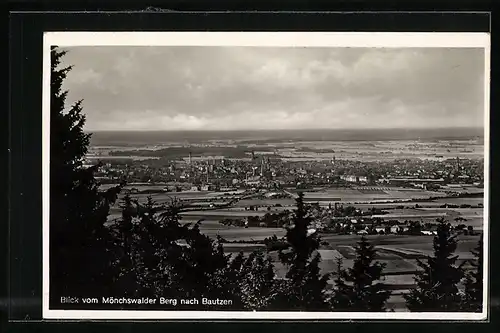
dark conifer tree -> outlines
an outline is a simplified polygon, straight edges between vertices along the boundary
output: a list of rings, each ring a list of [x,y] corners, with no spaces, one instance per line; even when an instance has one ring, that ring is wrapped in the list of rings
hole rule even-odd
[[[469,261],[472,266],[472,270],[466,274],[465,284],[465,288],[462,300],[462,310],[472,312],[482,312],[483,300],[483,235],[481,234],[480,238],[476,247],[471,251],[476,258],[476,260]]]
[[[121,187],[115,187],[105,192],[99,191],[99,185],[94,176],[100,165],[83,169],[83,160],[88,148],[90,135],[84,132],[85,117],[82,111],[82,101],[77,102],[67,108],[66,101],[67,91],[63,90],[62,85],[71,67],[60,68],[61,59],[65,53],[56,47],[51,47],[51,74],[50,180],[50,268],[51,304],[59,305],[61,296],[102,296],[111,291],[115,275],[113,268],[115,256],[112,238],[106,225],[109,209],[116,199]]]
[[[288,268],[285,282],[281,283],[282,290],[277,301],[280,307],[302,311],[320,311],[329,307],[325,299],[325,290],[328,279],[328,275],[321,275],[319,264],[321,260],[319,253],[315,252],[319,249],[320,239],[316,233],[309,234],[308,230],[312,219],[310,212],[310,207],[304,203],[304,195],[300,192],[296,201],[296,207],[292,219],[292,225],[287,232],[286,239],[289,245],[289,252],[280,251],[279,255],[280,259]]]
[[[185,239],[187,245],[184,249],[184,260],[183,260],[185,276],[179,276],[182,280],[177,283],[185,287],[186,292],[191,293],[193,297],[226,298],[232,298],[231,291],[226,289],[226,277],[225,279],[226,270],[229,264],[229,255],[224,254],[222,243],[220,239],[215,241],[200,232],[200,224],[198,223],[193,227],[188,229]]]
[[[337,311],[349,311],[351,307],[352,303],[352,289],[347,285],[345,280],[346,272],[342,265],[343,265],[342,258],[338,257],[336,261],[337,263],[337,270],[335,274],[335,286],[333,292],[333,294],[330,299],[330,306],[332,310]]]
[[[247,262],[247,258],[245,258],[244,254],[245,253],[241,252],[236,255],[228,260],[228,265],[225,271],[223,284],[225,285],[226,294],[231,294],[230,299],[232,299],[234,303],[231,309],[242,310],[246,308],[242,293],[244,283],[242,282],[245,278],[245,271],[244,267],[248,266]]]
[[[136,200],[135,205],[139,222],[136,227],[136,249],[137,257],[136,264],[138,287],[141,295],[161,295],[163,288],[158,282],[161,275],[161,265],[160,248],[154,235],[156,235],[158,228],[157,220],[160,207],[156,205],[151,196],[148,196],[146,204],[142,206]]]
[[[120,255],[116,267],[118,274],[116,281],[117,287],[124,296],[139,296],[139,287],[138,282],[139,257],[143,253],[139,253],[136,238],[138,225],[137,216],[137,208],[135,207],[129,194],[127,193],[122,200],[121,209],[122,213],[121,220],[115,226],[116,233],[115,238],[116,245],[120,250]]]
[[[240,293],[243,306],[246,310],[265,310],[272,309],[276,296],[274,267],[270,258],[266,258],[262,252],[255,251],[249,255],[243,263],[239,280],[240,282]]]
[[[348,285],[343,287],[343,293],[349,295],[350,301],[349,307],[341,310],[349,311],[372,312],[378,312],[385,311],[386,302],[390,296],[390,292],[385,289],[382,283],[379,282],[385,265],[378,262],[374,262],[376,254],[374,247],[363,235],[356,247],[356,257],[353,264],[353,267],[348,269],[345,275],[345,279]]]
[[[213,240],[200,232],[201,220],[193,226],[186,224],[182,224],[180,213],[183,208],[177,200],[164,207],[158,206],[149,198],[145,205],[135,201],[135,208],[141,223],[130,223],[126,212],[130,206],[125,204],[122,208],[123,214],[120,230],[135,230],[132,238],[134,266],[137,271],[136,275],[141,293],[147,292],[151,297],[167,295],[171,297],[200,299],[206,297],[211,299],[220,298],[233,300],[233,306],[242,308],[239,295],[242,261],[231,262],[230,255],[223,254],[222,239]],[[124,260],[119,263],[126,270],[128,260]],[[125,249],[126,244],[122,242],[121,247]],[[131,228],[125,227],[131,224]]]
[[[182,284],[176,286],[188,272],[186,272],[187,266],[184,259],[184,254],[187,248],[187,244],[185,240],[188,229],[180,224],[180,217],[181,207],[178,201],[173,201],[169,205],[162,207],[153,202],[150,198],[148,202],[144,205],[137,201],[135,202],[141,222],[138,231],[138,246],[137,250],[141,261],[141,271],[138,275],[141,282],[140,288],[149,292],[156,297],[160,297],[167,294],[176,297],[191,296],[186,294]]]
[[[404,296],[406,301],[407,306],[410,311],[436,311],[440,312],[449,311],[459,311],[461,300],[459,293],[458,285],[464,276],[462,267],[456,265],[457,255],[454,255],[457,245],[456,235],[452,234],[450,225],[441,217],[438,221],[437,235],[434,238],[433,244],[434,250],[434,255],[428,258],[426,263],[418,259],[418,264],[422,271],[415,276],[416,288],[412,289],[409,294]]]
[[[182,238],[180,234],[182,229],[175,219],[177,215],[160,216],[161,206],[157,205],[149,195],[145,204],[132,199],[127,195],[123,198],[122,211],[122,218],[115,226],[117,243],[122,253],[117,265],[121,274],[118,284],[122,286],[123,294],[129,294],[136,289],[138,294],[153,297],[159,297],[178,291],[172,285],[169,261],[172,255],[179,255],[181,245],[175,241]],[[169,207],[168,212],[175,211],[175,207]],[[132,269],[135,274],[130,274]]]

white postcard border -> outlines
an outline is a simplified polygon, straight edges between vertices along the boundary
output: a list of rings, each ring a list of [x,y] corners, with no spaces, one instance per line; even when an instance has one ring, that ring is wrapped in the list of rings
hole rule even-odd
[[[488,316],[489,295],[488,291],[489,235],[489,186],[490,84],[490,33],[408,33],[356,32],[45,32],[43,40],[42,148],[42,212],[43,262],[42,313],[43,319],[106,320],[139,320],[143,319],[158,320],[166,319],[217,320],[243,319],[248,320],[342,320],[348,319],[361,320],[485,320]],[[484,272],[483,309],[481,313],[395,312],[366,313],[362,312],[287,312],[197,311],[101,310],[49,310],[49,268],[50,150],[50,47],[54,45],[63,47],[76,46],[237,46],[290,47],[361,47],[384,48],[484,48],[485,58],[485,75],[484,104],[485,108],[484,163],[485,180],[484,185]]]

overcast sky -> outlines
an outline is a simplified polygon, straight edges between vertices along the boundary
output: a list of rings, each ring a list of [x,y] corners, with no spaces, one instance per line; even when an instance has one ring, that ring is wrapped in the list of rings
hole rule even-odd
[[[160,46],[152,47],[85,47],[69,47],[63,65],[74,65],[65,82],[65,88],[69,90],[68,102],[83,98],[88,130],[209,130],[256,129],[342,128],[375,128],[465,126],[483,126],[484,54],[483,49],[397,49],[331,48],[185,47]]]

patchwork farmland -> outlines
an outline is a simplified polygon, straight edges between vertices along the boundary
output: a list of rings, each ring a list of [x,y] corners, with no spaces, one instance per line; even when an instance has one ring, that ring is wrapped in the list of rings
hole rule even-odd
[[[139,191],[131,196],[140,201],[145,201],[149,195],[158,204],[168,204],[175,199],[192,208],[181,213],[181,223],[194,223],[200,221],[200,231],[214,239],[220,237],[225,241],[224,248],[227,254],[249,253],[255,250],[267,251],[263,241],[267,238],[274,236],[281,238],[285,236],[287,229],[279,227],[241,227],[221,224],[220,221],[226,219],[245,219],[249,217],[262,217],[269,214],[291,211],[295,208],[294,191],[288,191],[289,197],[275,198],[258,195],[249,195],[244,191],[220,192],[161,192],[161,187],[135,186]],[[379,217],[387,220],[433,222],[439,217],[443,217],[454,225],[464,221],[478,231],[482,230],[484,222],[484,208],[473,208],[483,204],[483,197],[463,197],[449,196],[445,191],[431,191],[401,188],[388,188],[380,186],[360,189],[352,188],[322,189],[305,193],[305,201],[311,204],[318,204],[323,210],[336,205],[351,206],[361,210],[380,209],[384,214],[368,216],[372,218]],[[433,235],[402,235],[388,234],[366,236],[378,251],[376,260],[385,264],[384,275],[381,281],[392,293],[388,306],[396,311],[405,310],[402,295],[414,286],[414,275],[419,269],[416,259],[423,259],[432,254]],[[343,235],[321,233],[322,245],[318,251],[322,259],[320,266],[322,273],[334,274],[337,268],[336,259],[341,258],[345,268],[351,267],[355,257],[354,246],[361,236],[355,234]],[[457,251],[460,262],[474,259],[470,250],[476,246],[479,235],[470,236],[460,235]],[[274,262],[277,276],[284,276],[286,269],[278,260],[276,252],[268,252]],[[111,220],[119,218],[120,214],[119,203],[112,208]],[[333,275],[329,282],[333,285]],[[469,204],[468,208],[459,208]]]

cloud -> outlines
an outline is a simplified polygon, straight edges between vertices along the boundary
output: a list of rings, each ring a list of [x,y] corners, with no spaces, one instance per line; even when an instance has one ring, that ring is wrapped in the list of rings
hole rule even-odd
[[[64,85],[69,91],[69,100],[84,99],[84,111],[87,115],[87,129],[94,130],[264,129],[299,128],[425,127],[430,125],[439,126],[481,126],[483,122],[484,53],[482,49],[384,49],[354,48],[297,48],[219,47],[70,47],[64,59],[65,64],[74,65]]]

